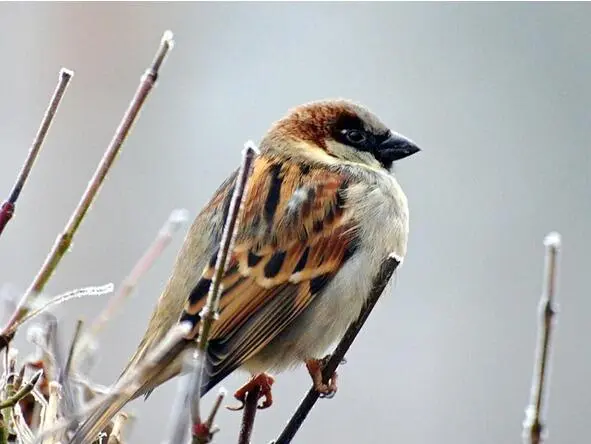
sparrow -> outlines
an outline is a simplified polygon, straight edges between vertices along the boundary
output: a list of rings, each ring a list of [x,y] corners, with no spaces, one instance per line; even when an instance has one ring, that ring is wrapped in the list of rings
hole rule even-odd
[[[251,381],[235,393],[241,401],[254,383],[262,389],[265,408],[272,403],[270,387],[274,380],[267,372],[277,373],[305,363],[320,394],[329,395],[336,391],[336,373],[326,385],[321,378],[322,358],[359,316],[382,262],[392,253],[401,260],[406,256],[409,227],[409,212],[407,198],[393,173],[394,163],[420,151],[413,141],[389,129],[376,115],[360,104],[340,99],[311,102],[290,110],[286,116],[274,123],[259,144],[260,153],[253,164],[229,262],[222,279],[218,319],[213,323],[207,353],[207,375],[201,388],[201,397],[237,369],[245,369],[253,375]],[[122,375],[142,361],[177,322],[189,322],[192,328],[183,345],[175,350],[141,382],[137,391],[113,406],[111,414],[133,398],[150,393],[153,389],[181,372],[181,352],[196,345],[200,319],[214,272],[222,232],[237,177],[237,169],[219,187],[191,225],[178,255],[171,275],[150,319],[144,336]]]

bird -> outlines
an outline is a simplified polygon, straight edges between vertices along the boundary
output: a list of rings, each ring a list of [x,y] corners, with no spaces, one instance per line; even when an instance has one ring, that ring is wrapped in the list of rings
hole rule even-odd
[[[259,143],[259,154],[253,163],[229,261],[221,280],[219,316],[211,328],[207,354],[207,375],[200,390],[201,397],[237,369],[247,370],[253,377],[234,395],[241,401],[254,384],[261,388],[262,408],[272,405],[273,375],[305,363],[315,388],[328,397],[336,391],[336,374],[324,384],[321,374],[324,356],[359,316],[383,261],[392,253],[402,261],[406,254],[409,229],[408,200],[394,174],[394,163],[421,151],[414,141],[392,130],[365,106],[347,99],[327,99],[305,103],[289,110],[285,116],[273,123]],[[153,312],[144,335],[122,376],[138,365],[178,322],[188,322],[191,328],[185,339],[140,382],[136,391],[112,404],[102,423],[133,398],[144,395],[181,372],[183,351],[196,346],[200,318],[213,276],[223,228],[239,173],[236,169],[218,188],[190,226],[165,287]]]

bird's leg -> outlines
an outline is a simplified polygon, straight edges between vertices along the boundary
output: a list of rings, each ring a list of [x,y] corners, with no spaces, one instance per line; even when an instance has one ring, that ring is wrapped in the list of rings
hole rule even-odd
[[[315,390],[320,393],[320,397],[331,399],[334,396],[337,390],[337,378],[338,376],[336,370],[333,374],[326,385],[323,381],[322,371],[327,362],[330,357],[330,354],[321,359],[311,359],[306,361],[306,366],[312,379]]]
[[[258,400],[264,398],[264,400],[261,404],[257,406],[260,409],[265,409],[271,406],[273,402],[271,387],[274,382],[274,378],[266,373],[262,373],[250,378],[252,379],[235,392],[234,397],[242,403],[237,407],[228,407],[228,409],[237,411],[238,410],[243,410],[247,394],[258,388]]]

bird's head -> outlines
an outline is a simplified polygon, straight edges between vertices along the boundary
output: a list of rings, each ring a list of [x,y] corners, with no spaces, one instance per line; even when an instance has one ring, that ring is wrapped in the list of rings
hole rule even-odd
[[[305,104],[290,110],[286,116],[274,124],[261,143],[261,147],[272,146],[277,150],[300,150],[308,156],[319,160],[328,159],[345,161],[377,166],[390,170],[394,162],[414,154],[420,150],[414,142],[407,138],[390,130],[377,116],[361,105],[345,100],[324,100]]]

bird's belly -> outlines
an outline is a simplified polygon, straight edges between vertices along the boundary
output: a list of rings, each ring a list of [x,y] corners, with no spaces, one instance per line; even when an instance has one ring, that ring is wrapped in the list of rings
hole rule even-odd
[[[357,318],[362,308],[370,289],[374,271],[365,269],[367,262],[366,254],[360,253],[349,260],[327,286],[325,290],[315,298],[302,314],[295,319],[290,325],[255,356],[245,364],[245,368],[254,373],[265,371],[281,371],[301,363],[307,359],[323,357],[334,343],[340,339],[349,325]]]
[[[408,211],[404,195],[395,182],[396,190],[379,188],[350,197],[359,198],[358,205],[365,210],[360,213],[358,224],[360,247],[357,251],[343,266],[327,286],[295,320],[281,333],[245,364],[245,368],[254,373],[266,371],[280,371],[296,365],[307,359],[323,357],[334,343],[340,340],[347,328],[359,315],[369,294],[373,281],[383,261],[392,252],[403,258],[406,252],[406,245],[408,233]]]

